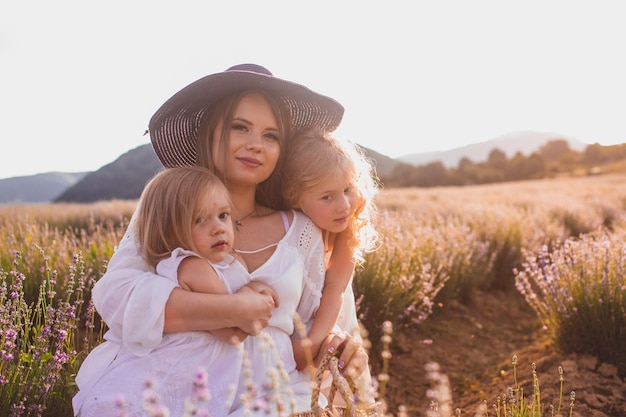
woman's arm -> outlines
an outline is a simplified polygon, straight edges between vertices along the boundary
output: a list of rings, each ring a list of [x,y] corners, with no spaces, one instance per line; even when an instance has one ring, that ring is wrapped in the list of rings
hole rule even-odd
[[[345,236],[337,235],[326,273],[320,304],[311,327],[307,336],[310,342],[310,352],[313,358],[318,356],[322,345],[335,327],[344,301],[344,293],[353,275],[355,264],[352,252],[349,248]],[[294,344],[294,354],[299,371],[303,369],[308,365],[306,348],[302,346],[301,340],[295,339]]]
[[[244,286],[234,294],[230,295],[196,293],[177,288],[172,290],[165,307],[164,333],[172,333],[188,331],[209,331],[229,327],[238,327],[249,335],[257,336],[268,324],[274,308],[272,296],[258,293]]]
[[[132,233],[134,222],[132,219],[126,233],[108,264],[107,271],[94,286],[92,296],[95,307],[109,328],[124,345],[137,355],[145,355],[160,342],[164,332],[177,332],[190,330],[207,331],[227,327],[238,327],[247,333],[257,335],[268,322],[273,310],[273,301],[271,296],[247,290],[241,291],[233,295],[202,294],[179,289],[176,281],[158,275],[149,269],[142,258]]]

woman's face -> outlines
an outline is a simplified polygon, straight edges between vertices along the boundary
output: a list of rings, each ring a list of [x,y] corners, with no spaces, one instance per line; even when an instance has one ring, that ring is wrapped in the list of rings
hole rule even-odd
[[[225,181],[229,187],[235,185],[257,185],[267,179],[274,170],[280,156],[279,127],[275,116],[270,106],[262,95],[252,92],[243,96],[235,108],[228,132],[228,147],[225,160],[219,156],[223,155],[221,147],[225,146],[220,139],[220,133],[223,127],[221,122],[213,132],[212,149],[213,161],[217,171],[224,174]]]

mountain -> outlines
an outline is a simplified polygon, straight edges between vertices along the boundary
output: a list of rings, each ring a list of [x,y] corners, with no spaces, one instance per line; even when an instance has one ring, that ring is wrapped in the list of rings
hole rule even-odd
[[[394,159],[367,148],[361,147],[365,154],[367,158],[371,160],[378,176],[383,178],[390,175],[399,162]]]
[[[21,176],[0,180],[0,204],[11,203],[41,203],[50,202],[62,192],[81,180],[88,173],[84,172],[74,173],[50,172],[27,176]]]
[[[57,197],[53,202],[72,202],[83,203],[114,199],[138,199],[147,181],[163,168],[150,144],[146,144],[129,151],[110,164],[104,166],[98,170],[87,175],[80,181],[70,187]]]
[[[448,168],[456,167],[460,159],[465,157],[476,163],[486,161],[490,152],[496,148],[502,151],[510,158],[518,151],[527,156],[536,151],[542,146],[551,140],[562,139],[568,140],[571,150],[581,152],[587,145],[577,139],[563,135],[549,132],[519,131],[500,136],[491,140],[460,147],[445,151],[410,154],[399,157],[396,160],[414,165],[423,165],[431,162],[440,161]]]

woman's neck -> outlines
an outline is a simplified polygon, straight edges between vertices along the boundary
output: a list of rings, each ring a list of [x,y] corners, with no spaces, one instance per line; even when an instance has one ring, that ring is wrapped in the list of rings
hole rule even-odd
[[[229,190],[234,212],[233,215],[235,219],[239,218],[253,212],[256,208],[255,194],[256,188],[232,188],[232,186]]]

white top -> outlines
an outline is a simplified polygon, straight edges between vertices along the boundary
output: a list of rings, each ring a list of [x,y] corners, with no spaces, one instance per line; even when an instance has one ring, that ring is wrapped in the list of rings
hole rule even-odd
[[[245,392],[241,356],[237,348],[220,342],[207,332],[191,332],[163,335],[165,303],[172,289],[179,286],[175,276],[179,262],[190,253],[178,252],[167,262],[159,264],[160,276],[147,269],[132,235],[134,220],[130,225],[120,245],[111,259],[106,273],[95,285],[92,294],[95,307],[110,329],[105,336],[106,341],[91,352],[75,378],[80,390],[73,400],[74,412],[82,417],[103,416],[107,412],[115,414],[114,404],[118,394],[123,394],[128,404],[128,417],[142,415],[143,380],[150,375],[157,383],[155,390],[174,417],[182,415],[182,406],[185,399],[191,395],[191,387],[197,365],[201,365],[209,371],[211,402],[209,409],[212,416],[239,416],[243,411],[238,401],[239,395]],[[305,215],[294,211],[293,222],[271,257],[266,263],[250,274],[237,261],[229,267],[217,265],[216,269],[232,292],[251,280],[260,280],[271,286],[278,294],[280,302],[263,334],[271,336],[278,355],[274,358],[261,348],[263,336],[249,337],[244,342],[245,351],[250,358],[255,384],[266,378],[265,371],[279,359],[289,377],[299,411],[310,408],[310,386],[306,374],[297,372],[289,337],[294,332],[293,313],[297,312],[305,323],[310,323],[319,304],[325,275],[324,250],[321,233]],[[343,330],[352,331],[358,325],[352,289],[349,285],[344,302],[344,308],[338,324]],[[228,387],[237,384],[236,394],[228,395]],[[225,404],[228,398],[236,398],[229,409]]]

